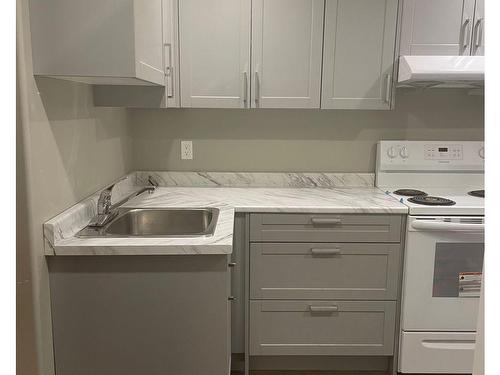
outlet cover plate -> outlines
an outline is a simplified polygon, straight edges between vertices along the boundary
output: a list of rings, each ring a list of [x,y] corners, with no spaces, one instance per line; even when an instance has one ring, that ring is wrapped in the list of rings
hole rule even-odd
[[[181,159],[184,160],[192,160],[193,158],[193,146],[192,141],[181,141]]]

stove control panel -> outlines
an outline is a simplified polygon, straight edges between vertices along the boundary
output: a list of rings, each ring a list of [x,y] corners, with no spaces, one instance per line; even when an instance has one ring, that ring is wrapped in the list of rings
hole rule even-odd
[[[432,144],[428,144],[424,146],[425,159],[430,160],[463,160],[463,147],[461,144],[449,145]]]
[[[438,141],[380,141],[378,145],[377,154],[377,170],[398,171],[404,172],[409,171],[484,171],[484,143],[475,141],[456,141],[452,142]]]

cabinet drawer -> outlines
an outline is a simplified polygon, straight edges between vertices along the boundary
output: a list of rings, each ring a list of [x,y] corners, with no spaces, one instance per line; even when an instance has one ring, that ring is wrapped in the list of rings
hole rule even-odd
[[[250,355],[393,355],[395,318],[396,302],[389,301],[250,301]]]
[[[251,214],[250,219],[250,240],[256,242],[399,242],[401,237],[401,215],[383,215],[371,214],[367,215],[349,214],[334,215],[326,214]]]
[[[400,244],[333,243],[252,243],[250,249],[250,295],[252,299],[342,299],[395,300],[397,296],[397,285],[399,273]]]

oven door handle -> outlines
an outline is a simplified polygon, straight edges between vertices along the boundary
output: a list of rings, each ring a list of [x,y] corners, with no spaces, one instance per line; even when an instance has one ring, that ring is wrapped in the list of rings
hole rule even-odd
[[[413,229],[421,230],[436,231],[456,231],[479,232],[484,232],[484,223],[477,224],[465,223],[457,223],[437,221],[423,220],[414,220],[411,225]]]

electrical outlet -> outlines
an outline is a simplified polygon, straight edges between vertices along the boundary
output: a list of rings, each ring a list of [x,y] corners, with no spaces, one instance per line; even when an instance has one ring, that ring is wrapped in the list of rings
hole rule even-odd
[[[181,141],[181,159],[184,160],[192,160],[193,158],[193,146],[192,141]]]

